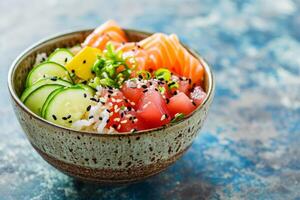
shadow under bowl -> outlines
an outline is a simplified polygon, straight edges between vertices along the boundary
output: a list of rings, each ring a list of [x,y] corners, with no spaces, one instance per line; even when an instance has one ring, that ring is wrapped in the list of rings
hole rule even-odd
[[[210,66],[198,54],[186,47],[203,65],[205,71],[204,86],[207,96],[202,105],[197,108],[194,112],[183,120],[173,124],[158,128],[139,132],[132,134],[101,134],[72,130],[49,122],[38,116],[32,112],[20,101],[19,97],[24,89],[26,78],[34,63],[36,55],[44,52],[48,55],[57,48],[66,47],[71,47],[82,42],[85,38],[92,30],[82,30],[55,36],[37,43],[25,51],[16,59],[12,65],[8,75],[8,85],[11,96],[13,108],[18,120],[31,144],[44,159],[53,166],[62,172],[79,179],[106,184],[119,184],[133,182],[144,179],[160,172],[176,161],[189,148],[203,124],[214,95],[214,78]],[[138,41],[150,35],[149,33],[134,30],[124,29],[130,41]]]

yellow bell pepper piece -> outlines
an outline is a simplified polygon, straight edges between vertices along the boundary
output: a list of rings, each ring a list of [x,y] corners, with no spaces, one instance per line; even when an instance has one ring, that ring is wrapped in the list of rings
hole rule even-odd
[[[85,46],[80,52],[74,56],[72,60],[65,66],[66,68],[67,69],[73,73],[74,73],[80,78],[86,80],[88,80],[94,77],[91,70],[94,64],[97,59],[97,55],[100,55],[102,51],[96,48]]]

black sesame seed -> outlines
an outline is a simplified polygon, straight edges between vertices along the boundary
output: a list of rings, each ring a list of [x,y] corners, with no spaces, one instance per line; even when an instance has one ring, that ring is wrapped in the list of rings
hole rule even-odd
[[[173,95],[177,95],[177,91],[174,91]]]
[[[176,83],[174,82],[172,82],[167,85],[170,87]]]
[[[142,91],[144,92],[142,93],[146,93],[148,90],[148,89],[146,89]]]
[[[127,103],[128,103],[128,100],[126,99],[123,100]]]
[[[108,109],[105,110],[109,113],[110,113],[112,112]]]
[[[75,73],[75,70],[73,69],[70,71],[73,73]]]
[[[107,119],[106,123],[110,123],[108,122],[111,120]]]
[[[106,86],[111,90],[114,89],[110,86]]]
[[[57,77],[52,77],[51,80],[53,81],[57,81]]]
[[[132,108],[128,106],[127,108],[129,112],[130,110],[131,112]]]
[[[192,82],[192,80],[190,79],[188,81],[190,85]]]
[[[42,61],[45,61],[45,58],[43,56]]]
[[[91,98],[90,99],[90,100],[95,102],[99,102],[99,100],[93,97]]]
[[[91,119],[95,116],[89,116],[89,119]]]
[[[170,101],[167,97],[166,99],[166,103],[169,104]]]
[[[108,98],[111,98],[111,96],[112,95],[108,94]]]
[[[70,119],[71,117],[70,113],[67,117],[67,119]]]
[[[109,93],[113,94],[113,91],[112,90],[108,90]]]
[[[82,84],[87,84],[87,81],[83,81]]]
[[[143,76],[142,75],[138,75],[138,78],[143,79]]]
[[[133,119],[132,115],[130,118],[129,116],[129,120],[132,121]]]
[[[72,123],[72,120],[71,120],[69,121],[68,122],[68,123]]]
[[[149,83],[150,87],[152,84],[151,80]]]
[[[117,129],[117,125],[115,124],[114,124],[111,126],[115,129]]]
[[[55,120],[57,120],[57,117],[54,115],[52,115],[52,118]]]
[[[196,105],[196,104],[193,100],[192,103],[195,107]]]
[[[90,111],[91,107],[91,105],[90,105],[85,109],[88,111]]]
[[[156,87],[155,90],[155,91],[159,91]]]
[[[182,81],[183,81],[183,78],[181,77],[178,78]]]
[[[147,88],[147,85],[143,85],[140,87],[144,88]]]
[[[67,120],[67,117],[62,117],[63,120]]]
[[[164,81],[164,79],[162,78],[160,78],[157,80]]]
[[[85,99],[87,96],[87,94],[85,93],[83,95]]]
[[[166,113],[165,116],[166,119],[169,117]]]
[[[93,71],[90,72],[93,74],[95,74],[95,72]]]
[[[87,63],[86,62],[86,60],[83,60],[83,64]]]
[[[67,56],[64,61],[66,63],[68,60]]]
[[[103,118],[101,117],[98,118],[101,122]]]
[[[124,112],[121,113],[121,118],[125,117],[124,116]]]

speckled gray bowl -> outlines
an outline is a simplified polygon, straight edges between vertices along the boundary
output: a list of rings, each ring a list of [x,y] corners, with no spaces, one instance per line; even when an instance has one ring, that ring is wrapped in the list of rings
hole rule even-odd
[[[69,47],[81,43],[91,30],[80,31],[63,34],[42,41],[32,46],[19,56],[12,65],[8,75],[8,84],[14,110],[19,121],[31,144],[42,157],[49,163],[61,171],[74,177],[84,180],[92,181],[104,184],[125,183],[137,181],[158,173],[166,168],[177,160],[191,146],[192,142],[199,132],[205,119],[214,94],[214,82],[211,69],[207,63],[198,55],[194,52],[190,50],[203,64],[205,68],[205,82],[204,86],[207,96],[203,104],[199,107],[189,116],[180,122],[159,128],[130,134],[98,134],[73,130],[56,125],[43,119],[32,112],[20,101],[19,97],[24,88],[26,76],[32,67],[35,60],[36,54],[44,52],[49,53],[58,47]],[[126,32],[130,41],[137,41],[149,35],[149,33],[126,29]]]

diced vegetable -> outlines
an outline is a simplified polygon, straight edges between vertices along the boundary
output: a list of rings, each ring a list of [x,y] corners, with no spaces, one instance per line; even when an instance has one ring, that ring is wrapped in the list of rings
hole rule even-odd
[[[94,77],[94,76],[92,72],[92,68],[97,59],[97,58],[101,53],[101,51],[99,49],[86,46],[88,47],[83,48],[76,56],[74,56],[72,60],[65,66],[70,72],[74,73],[80,78],[84,80],[88,80]]]

